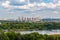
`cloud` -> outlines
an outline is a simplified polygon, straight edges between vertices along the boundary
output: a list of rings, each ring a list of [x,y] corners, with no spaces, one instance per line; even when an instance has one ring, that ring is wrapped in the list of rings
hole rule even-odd
[[[58,6],[56,4],[50,3],[49,4],[48,3],[46,7],[49,8],[56,8]]]
[[[43,2],[39,3],[34,2],[32,3],[28,3],[24,5],[22,5],[18,2],[23,2],[23,3],[27,1],[25,0],[17,0],[19,1],[15,0],[12,4],[14,5],[11,5],[11,1],[6,1],[2,3],[2,6],[6,8],[11,8],[9,7],[16,8],[27,9],[31,9],[40,8],[44,7],[42,8],[46,7],[44,8],[52,8],[53,9],[59,6],[60,8],[60,1],[59,1],[55,3],[51,2],[47,3]],[[20,4],[19,5],[19,6],[16,5]],[[54,0],[54,1],[55,1],[56,0]],[[15,2],[17,3],[14,3]]]
[[[20,0],[20,2],[25,2],[25,0]]]
[[[60,9],[60,0],[49,0],[49,3],[48,1],[40,0],[29,0],[29,3],[28,0],[2,0],[4,1],[0,0],[0,14],[1,12],[0,17],[2,18],[3,17],[10,18],[14,17],[13,18],[15,17],[16,18],[19,16],[28,16],[29,17],[34,16],[32,17],[40,16],[42,18],[47,18],[51,17],[51,16],[55,18],[55,17],[58,18],[60,17],[60,13],[59,15]],[[7,16],[8,16],[9,17],[7,17]]]
[[[39,6],[43,6],[41,7],[47,6],[47,4],[43,2],[39,4],[37,5]]]
[[[0,0],[0,2],[3,2],[8,0]]]
[[[52,13],[59,14],[59,12],[57,11],[55,11]]]
[[[60,1],[57,2],[59,3],[55,4],[60,7]]]
[[[23,6],[13,6],[14,8],[25,9],[29,9],[29,7],[25,5]]]
[[[56,8],[58,8],[57,10],[59,10],[59,8],[58,7],[60,7],[60,1],[57,2],[56,3],[50,2],[49,3],[41,2],[41,3],[36,3],[37,2],[29,3],[24,5],[21,5],[19,4],[19,6],[13,4],[15,1],[12,3],[13,5],[11,5],[11,1],[6,1],[2,3],[2,5],[4,8],[7,8],[10,9],[10,10],[17,9],[18,10],[20,9],[20,10],[23,9],[22,12],[31,12],[31,13],[35,13],[35,12],[37,13],[42,10],[43,11],[43,10],[49,10],[50,12],[51,10],[56,10]],[[22,1],[20,0],[20,2],[25,2],[25,0]],[[17,2],[19,1],[16,0],[16,4],[18,4]],[[50,9],[52,9],[50,10]]]
[[[9,3],[11,2],[8,1],[6,1],[2,3],[2,6],[6,8],[10,7]]]

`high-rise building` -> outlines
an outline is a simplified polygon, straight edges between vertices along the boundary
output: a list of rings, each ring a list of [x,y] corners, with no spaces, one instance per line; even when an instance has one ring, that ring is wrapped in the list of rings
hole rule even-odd
[[[18,17],[18,21],[21,21],[20,16]]]
[[[39,21],[39,18],[35,17],[36,18],[32,17],[31,18],[25,17],[21,17],[21,19],[19,15],[18,20],[19,21],[23,21],[28,22],[26,21],[30,22],[34,22]]]

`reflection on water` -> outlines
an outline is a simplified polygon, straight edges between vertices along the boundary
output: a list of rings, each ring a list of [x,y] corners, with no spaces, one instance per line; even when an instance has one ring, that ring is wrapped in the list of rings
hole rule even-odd
[[[35,32],[38,32],[40,34],[45,34],[49,35],[54,34],[60,34],[60,30],[50,30],[52,31],[46,30],[40,30],[38,31],[14,31],[16,32],[20,32],[22,34],[27,34]]]

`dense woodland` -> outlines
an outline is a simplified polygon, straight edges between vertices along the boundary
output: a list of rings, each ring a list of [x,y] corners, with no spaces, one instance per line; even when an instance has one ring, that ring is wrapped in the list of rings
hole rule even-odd
[[[1,30],[3,29],[4,30],[8,29],[12,29],[16,30],[14,29],[21,30],[49,30],[56,29],[60,29],[60,22],[24,22],[12,21],[1,21],[0,24],[0,40],[60,40],[60,34],[56,35],[48,35],[44,34],[44,35],[37,33],[24,34],[23,35],[19,33],[17,33],[12,30],[13,31],[9,30],[7,31],[9,32],[5,32]]]
[[[8,29],[13,29],[26,30],[49,30],[56,29],[60,29],[60,22],[24,22],[12,21],[1,21],[0,24],[0,29],[5,29],[3,30]]]
[[[45,35],[47,34],[42,35],[38,33],[36,33],[24,34],[23,35],[19,33],[15,33],[14,31],[10,31],[6,33],[4,32],[0,32],[0,40],[60,40],[60,35]]]

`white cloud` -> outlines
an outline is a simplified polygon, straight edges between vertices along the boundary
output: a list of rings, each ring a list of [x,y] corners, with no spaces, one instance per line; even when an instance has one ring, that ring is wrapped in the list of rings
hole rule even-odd
[[[18,0],[21,2],[25,2],[25,0]]]
[[[60,1],[57,1],[59,2],[55,5],[60,6]]]
[[[43,2],[41,3],[36,5],[44,7],[48,5],[47,4]]]
[[[58,11],[54,11],[53,13],[58,14],[59,12]]]
[[[2,3],[2,6],[6,8],[11,8],[9,7],[15,8],[28,9],[36,9],[36,11],[39,7],[41,10],[42,7],[51,8],[52,8],[52,9],[57,7],[60,6],[60,1],[59,1],[56,3],[51,3],[53,2],[47,3],[43,3],[45,2],[39,3],[35,3],[37,2],[31,3],[26,4],[28,5],[18,6],[14,6],[10,5],[10,2],[8,1],[4,1],[6,2]],[[27,0],[18,0],[21,2],[25,2]]]
[[[4,8],[9,8],[4,10],[8,10],[9,12],[7,13],[7,11],[3,11],[6,12],[7,14],[6,14],[7,16],[11,16],[12,18],[14,16],[16,17],[17,16],[19,15],[19,16],[22,16],[23,15],[25,16],[25,14],[24,13],[31,13],[31,14],[27,14],[28,16],[32,15],[32,16],[50,17],[52,15],[52,17],[55,17],[54,15],[56,15],[57,17],[60,17],[58,10],[59,8],[58,7],[60,7],[60,1],[58,1],[58,2],[54,3],[53,2],[49,2],[50,3],[40,2],[40,3],[34,2],[34,3],[29,3],[24,5],[20,5],[20,2],[24,4],[25,2],[27,3],[25,0],[16,0],[16,3],[15,0],[14,1],[11,0],[11,1],[9,2],[9,0],[7,1],[2,2],[0,4],[2,3],[2,5]],[[16,11],[16,8],[17,10],[20,10],[20,9],[27,9],[27,10]],[[18,6],[16,5],[15,4],[19,4]],[[17,14],[17,15],[15,13],[19,13],[19,14]],[[40,11],[42,9],[43,11]],[[14,2],[15,4],[13,4]],[[48,7],[49,9],[47,9]],[[53,11],[55,9],[55,11]],[[11,11],[13,11],[12,13]],[[48,15],[48,16],[45,15]],[[55,2],[55,1],[54,1]],[[10,4],[11,3],[11,4]],[[11,5],[12,4],[12,5]],[[1,5],[0,5],[1,6]],[[20,5],[20,6],[19,6]],[[18,8],[18,9],[17,8]],[[56,8],[56,9],[55,8]],[[58,8],[58,9],[57,8]],[[47,10],[46,10],[47,9]],[[53,9],[53,10],[52,10]],[[44,12],[45,11],[45,12]],[[9,14],[8,13],[9,13]],[[21,13],[21,14],[20,13]],[[55,13],[55,14],[54,14]],[[8,15],[7,14],[8,14]],[[20,14],[20,15],[19,15]],[[16,16],[15,16],[16,15]],[[5,17],[5,16],[4,17]]]
[[[31,7],[33,7],[37,4],[34,3],[32,4],[30,3],[26,6]]]
[[[50,3],[46,5],[48,6],[46,7],[51,8],[56,8],[58,6],[56,4]]]
[[[29,3],[29,4],[21,6],[11,6],[15,8],[27,9],[35,8],[37,5],[36,3],[31,4],[33,3]]]
[[[4,1],[6,2],[2,3],[2,6],[6,8],[10,7],[9,3],[11,2],[8,1]]]
[[[15,8],[27,9],[29,9],[29,7],[25,5],[23,6],[12,6]]]
[[[35,7],[39,8],[40,6],[40,8],[44,7],[49,8],[56,8],[58,6],[56,4],[52,3],[47,3],[41,2],[43,3],[35,3],[31,4],[31,3],[27,5],[26,6],[30,8],[30,7],[33,8],[37,8]]]

